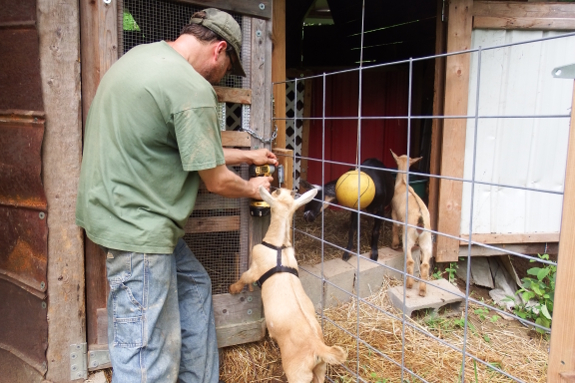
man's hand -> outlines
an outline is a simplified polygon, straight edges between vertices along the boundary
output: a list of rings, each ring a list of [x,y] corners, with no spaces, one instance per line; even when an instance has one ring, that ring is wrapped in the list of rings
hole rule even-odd
[[[259,192],[259,186],[263,186],[266,190],[270,191],[271,183],[273,181],[273,177],[269,176],[260,176],[258,177],[254,177],[249,180],[249,182],[250,186],[254,188],[253,189],[251,198],[262,200],[261,196]]]
[[[255,165],[261,165],[268,164],[276,166],[278,165],[278,161],[276,155],[272,152],[267,149],[263,148],[249,151],[251,159],[251,163]]]

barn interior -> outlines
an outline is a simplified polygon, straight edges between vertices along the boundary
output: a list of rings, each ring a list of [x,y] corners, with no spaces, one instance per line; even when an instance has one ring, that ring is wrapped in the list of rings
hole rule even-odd
[[[362,116],[429,116],[433,114],[435,71],[436,60],[427,59],[413,61],[411,80],[409,74],[409,60],[431,56],[442,49],[443,41],[436,41],[436,32],[445,20],[441,2],[417,0],[406,2],[384,2],[372,0],[294,0],[286,2],[286,72],[288,78],[304,77],[347,70],[360,67],[373,69],[363,71],[362,92],[358,94],[358,71],[334,76],[332,95],[327,97],[334,110],[346,109],[349,116],[357,115],[358,95],[362,100]],[[365,121],[362,133],[362,158],[379,157],[387,167],[395,167],[389,148],[405,154],[409,141],[411,157],[423,156],[424,160],[414,170],[429,174],[431,150],[431,136],[432,118],[413,118],[410,122],[410,140],[407,139],[407,119],[403,118],[396,121]],[[357,145],[349,144],[354,138],[357,121],[331,121],[335,129],[342,129],[332,133],[331,142],[326,143],[326,155],[330,160],[355,163]],[[316,141],[320,138],[320,121],[312,121],[310,127],[309,158],[321,158],[322,147]],[[317,108],[311,108],[311,117],[319,117],[323,86],[320,79],[314,79],[312,97]],[[310,161],[308,175],[312,181],[318,181],[312,173],[318,173],[321,164]],[[411,97],[411,109],[408,113],[409,97]],[[343,171],[336,167],[332,173]],[[344,115],[332,114],[337,117]]]

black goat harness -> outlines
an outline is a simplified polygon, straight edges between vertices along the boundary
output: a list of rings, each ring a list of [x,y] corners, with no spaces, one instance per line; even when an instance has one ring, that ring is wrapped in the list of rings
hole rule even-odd
[[[284,245],[277,247],[262,240],[262,245],[277,251],[277,265],[262,275],[255,283],[259,287],[261,288],[264,282],[269,278],[276,273],[281,272],[287,272],[299,277],[298,271],[294,268],[282,265],[281,262],[281,258],[282,250],[289,247]]]

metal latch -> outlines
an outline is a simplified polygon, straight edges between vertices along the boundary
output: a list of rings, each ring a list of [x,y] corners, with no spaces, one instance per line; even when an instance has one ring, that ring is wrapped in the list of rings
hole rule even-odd
[[[80,344],[74,344],[70,345],[70,356],[71,380],[83,379],[87,379],[87,354],[86,356],[87,348],[87,343],[82,343]]]
[[[80,344],[74,344],[70,345],[70,356],[71,380],[82,379],[80,378],[87,379],[88,375],[88,369],[92,370],[110,363],[110,355],[108,350],[97,350],[87,351],[87,343],[82,343]]]
[[[575,64],[569,64],[571,65],[567,65],[555,68],[552,71],[552,76],[556,78],[573,79],[575,79]]]

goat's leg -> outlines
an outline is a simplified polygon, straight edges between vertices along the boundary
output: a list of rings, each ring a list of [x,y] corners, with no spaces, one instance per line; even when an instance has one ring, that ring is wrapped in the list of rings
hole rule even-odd
[[[325,381],[326,367],[326,363],[322,361],[322,362],[318,363],[314,369],[313,370],[313,383],[324,383]]]
[[[248,285],[249,291],[253,291],[252,283],[258,279],[258,276],[252,268],[250,268],[245,272],[241,275],[240,279],[229,287],[229,293],[234,294],[240,293],[243,289],[245,285]]]
[[[429,280],[430,261],[432,257],[432,248],[431,233],[425,230],[419,237],[419,244],[421,257],[420,276],[421,279],[426,281]],[[422,281],[419,284],[419,296],[426,296],[426,290],[427,284]]]
[[[353,246],[354,242],[354,239],[357,227],[357,222],[358,216],[357,212],[352,212],[350,215],[350,221],[348,235],[348,243],[346,249],[347,249],[344,253],[342,258],[345,262],[346,261],[350,259],[350,251]],[[359,237],[357,241],[360,241]]]
[[[378,218],[374,218],[374,224],[372,232],[371,241],[371,259],[377,262],[378,258],[378,244],[380,232],[382,224],[382,219]],[[383,216],[383,209],[379,209],[375,212],[377,216]]]
[[[397,250],[399,247],[399,233],[400,225],[393,222],[392,227],[392,241],[391,248]],[[395,221],[399,221],[399,220],[396,213],[392,210],[392,219]]]
[[[407,272],[408,276],[407,277],[406,288],[412,288],[414,281],[413,277],[414,273],[414,261],[412,255],[412,249],[415,243],[415,229],[407,227],[403,227],[407,232],[406,239],[405,237],[404,251],[406,254],[407,262],[406,260]]]

